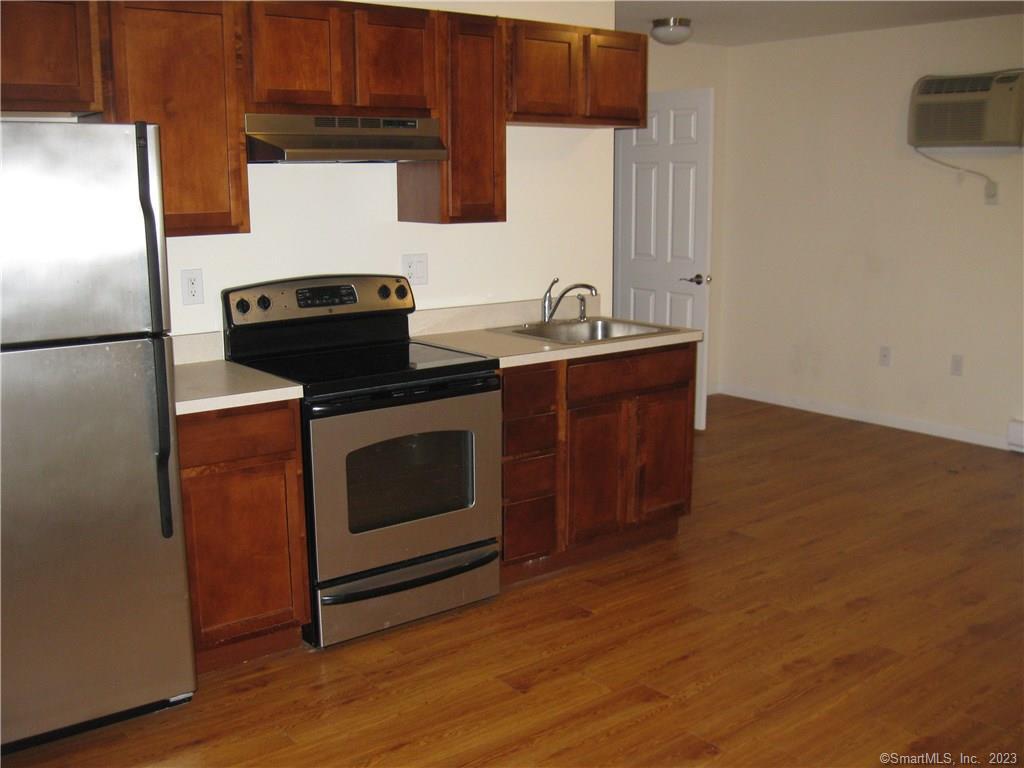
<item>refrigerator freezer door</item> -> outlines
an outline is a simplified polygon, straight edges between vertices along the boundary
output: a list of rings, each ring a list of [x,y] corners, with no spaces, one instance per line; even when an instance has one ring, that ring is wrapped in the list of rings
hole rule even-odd
[[[154,125],[144,129],[141,149],[134,125],[4,122],[0,138],[3,172],[0,184],[0,250],[3,254],[0,338],[4,345],[160,332],[167,330],[166,288],[158,130]]]
[[[160,434],[158,396],[168,397],[170,382],[161,382],[160,368],[171,369],[163,338],[2,352],[0,463],[0,497],[2,593],[2,736],[5,743],[191,692],[195,688],[189,602],[172,415]],[[170,538],[164,536],[157,467],[161,441],[169,448]]]

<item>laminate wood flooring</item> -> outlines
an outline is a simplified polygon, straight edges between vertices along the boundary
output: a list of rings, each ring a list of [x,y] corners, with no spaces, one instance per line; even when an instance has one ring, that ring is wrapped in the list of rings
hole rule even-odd
[[[710,399],[709,431],[697,438],[693,514],[682,520],[679,536],[513,587],[494,600],[325,650],[288,652],[201,677],[193,703],[6,756],[4,766],[674,766],[879,766],[881,756],[970,755],[986,766],[992,753],[1011,753],[1024,762],[1022,489],[1024,456],[720,395]]]

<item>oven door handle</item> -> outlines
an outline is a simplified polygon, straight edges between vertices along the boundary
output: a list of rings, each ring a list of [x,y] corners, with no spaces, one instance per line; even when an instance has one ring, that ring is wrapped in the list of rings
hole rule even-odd
[[[482,556],[440,571],[398,582],[349,592],[344,592],[320,596],[320,602],[322,606],[336,605],[356,602],[412,589],[459,575],[476,569],[496,560],[499,554],[498,550],[493,550]]]

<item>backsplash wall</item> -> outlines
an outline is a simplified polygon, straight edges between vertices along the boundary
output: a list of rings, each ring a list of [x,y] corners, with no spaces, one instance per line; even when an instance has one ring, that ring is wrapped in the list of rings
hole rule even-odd
[[[613,135],[610,129],[583,129],[509,126],[508,130],[508,221],[504,223],[437,225],[397,222],[395,166],[390,164],[249,165],[251,234],[168,239],[173,334],[177,335],[220,330],[219,292],[227,287],[283,277],[325,273],[400,273],[403,253],[428,253],[428,285],[414,287],[418,307],[431,308],[539,298],[552,277],[593,282],[606,297],[611,295]],[[203,269],[205,304],[184,307],[181,301],[180,270]]]

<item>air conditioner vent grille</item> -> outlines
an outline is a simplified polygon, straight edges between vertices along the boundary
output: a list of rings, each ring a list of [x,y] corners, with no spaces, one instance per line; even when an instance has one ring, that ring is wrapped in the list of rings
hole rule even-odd
[[[930,142],[952,142],[981,141],[985,135],[985,101],[962,101],[954,102],[920,103],[916,105],[916,121],[919,139]]]
[[[994,78],[990,76],[962,76],[956,77],[926,79],[922,81],[919,91],[919,95],[929,95],[986,92],[991,90]]]

